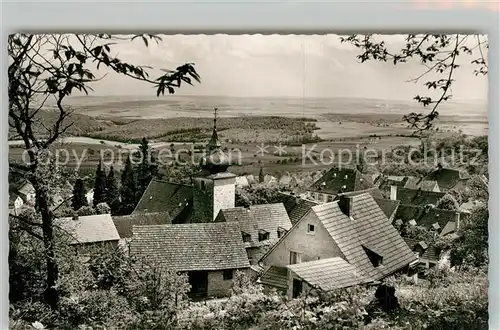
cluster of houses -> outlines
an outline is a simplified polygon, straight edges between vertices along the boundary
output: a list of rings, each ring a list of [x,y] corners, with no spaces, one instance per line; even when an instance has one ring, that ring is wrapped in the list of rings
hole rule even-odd
[[[280,203],[235,207],[235,190],[237,184],[247,184],[228,171],[230,160],[221,147],[214,119],[214,129],[207,147],[209,152],[201,161],[201,172],[193,176],[191,186],[153,179],[150,183],[132,214],[125,216],[97,215],[58,219],[60,225],[75,235],[71,244],[78,246],[106,243],[114,246],[123,244],[131,256],[156,265],[164,265],[176,271],[187,273],[191,286],[190,297],[197,298],[223,297],[229,294],[236,270],[245,272],[266,288],[274,288],[293,299],[304,292],[324,291],[371,283],[375,284],[384,278],[398,272],[408,273],[417,266],[432,267],[439,262],[439,251],[426,242],[403,238],[395,227],[404,224],[423,226],[444,236],[459,228],[461,213],[457,211],[441,210],[433,207],[446,191],[466,182],[467,177],[457,170],[439,168],[424,178],[373,177],[360,173],[356,168],[332,168],[302,194],[282,193]],[[21,189],[23,203],[29,193]]]

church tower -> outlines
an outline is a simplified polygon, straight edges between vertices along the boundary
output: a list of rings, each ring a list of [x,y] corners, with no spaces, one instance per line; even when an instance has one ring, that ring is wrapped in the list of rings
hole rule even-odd
[[[218,138],[216,125],[217,123],[217,107],[214,110],[214,124],[211,138],[206,148],[206,155],[200,160],[201,172],[193,177],[193,208],[194,210],[192,222],[198,223],[213,222],[221,209],[235,208],[235,187],[236,175],[227,172],[227,168],[231,165],[231,159],[221,150],[221,144]]]

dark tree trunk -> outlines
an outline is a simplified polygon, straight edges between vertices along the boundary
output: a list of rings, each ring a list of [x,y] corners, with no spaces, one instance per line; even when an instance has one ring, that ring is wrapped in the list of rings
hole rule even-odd
[[[44,294],[44,301],[54,310],[58,308],[59,296],[56,286],[59,274],[55,253],[55,247],[53,227],[52,223],[53,221],[53,215],[50,208],[48,192],[42,187],[35,186],[36,192],[37,204],[42,220],[42,228],[45,251],[47,270],[47,277],[46,288]]]

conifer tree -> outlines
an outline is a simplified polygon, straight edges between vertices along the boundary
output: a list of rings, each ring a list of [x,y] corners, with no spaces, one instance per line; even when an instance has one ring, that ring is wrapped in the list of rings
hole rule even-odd
[[[100,159],[96,172],[96,174],[94,184],[93,204],[94,208],[96,205],[100,203],[105,202],[106,188],[106,176],[105,172],[102,167],[102,163]]]
[[[152,154],[151,149],[149,145],[149,141],[145,138],[143,138],[139,147],[139,152],[140,161],[137,167],[137,190],[138,192],[136,196],[138,200],[145,191],[151,180],[157,173],[158,169],[155,158]]]
[[[122,210],[121,210],[123,214],[130,214],[133,210],[135,208],[137,196],[137,185],[134,171],[130,157],[127,157],[125,165],[121,175],[121,187],[120,192],[121,198]]]
[[[111,209],[111,214],[115,214],[119,211],[120,205],[120,194],[117,182],[116,180],[113,166],[111,166],[107,177],[106,184],[106,202]]]
[[[74,188],[73,186],[72,206],[73,210],[77,211],[79,209],[83,206],[88,206],[88,202],[86,197],[86,193],[83,180],[80,178],[78,178],[75,183]]]
[[[265,179],[263,178],[265,178],[263,170],[263,167],[260,167],[259,176],[259,182],[262,183],[263,183]]]

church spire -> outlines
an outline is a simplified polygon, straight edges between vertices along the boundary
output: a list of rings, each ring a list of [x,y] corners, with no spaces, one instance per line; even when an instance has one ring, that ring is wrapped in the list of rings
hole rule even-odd
[[[207,146],[208,151],[212,151],[221,147],[221,144],[218,138],[216,125],[217,123],[217,112],[218,108],[214,108],[214,121],[213,132],[210,140]]]

